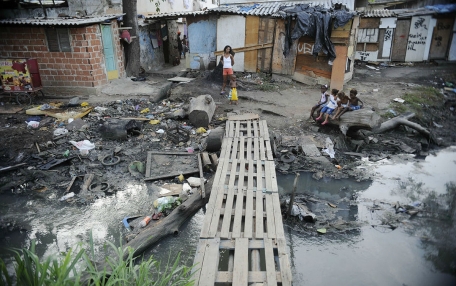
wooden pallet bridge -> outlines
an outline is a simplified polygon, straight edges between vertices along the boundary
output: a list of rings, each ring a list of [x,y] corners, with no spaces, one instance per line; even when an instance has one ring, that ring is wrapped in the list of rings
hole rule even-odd
[[[206,209],[206,213],[194,262],[197,268],[194,273],[195,285],[292,285],[292,278],[283,227],[275,169],[266,121],[246,120],[248,121],[227,121],[226,130],[219,161],[212,188],[210,199]]]

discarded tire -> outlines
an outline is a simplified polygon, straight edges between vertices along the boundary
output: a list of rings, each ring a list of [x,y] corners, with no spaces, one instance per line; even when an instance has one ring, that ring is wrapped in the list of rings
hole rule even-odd
[[[212,130],[211,131],[208,136],[206,140],[206,145],[207,143],[206,150],[209,152],[216,152],[220,150],[221,148],[224,135],[225,131],[224,129],[219,127]]]

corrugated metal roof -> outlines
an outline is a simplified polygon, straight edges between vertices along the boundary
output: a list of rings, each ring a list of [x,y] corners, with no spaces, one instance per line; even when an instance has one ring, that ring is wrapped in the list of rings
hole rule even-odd
[[[354,0],[316,0],[312,1],[299,1],[289,2],[285,1],[281,2],[271,2],[243,4],[230,4],[222,5],[218,7],[202,11],[183,12],[167,13],[149,14],[144,18],[149,19],[155,19],[176,17],[182,17],[194,15],[199,15],[219,13],[231,14],[263,16],[282,17],[283,14],[278,13],[281,7],[291,7],[302,4],[308,4],[311,6],[321,6],[328,9],[332,7],[336,4],[341,4],[347,7],[354,7]]]
[[[373,17],[380,18],[393,17],[397,14],[394,13],[394,11],[381,9],[375,9],[377,10],[373,10],[365,11],[361,12],[361,17],[370,18],[375,18]]]
[[[90,16],[81,17],[75,18],[77,17],[73,17],[67,16],[69,17],[47,18],[48,19],[40,18],[26,18],[4,19],[0,19],[0,24],[16,25],[28,25],[45,26],[43,25],[50,26],[75,26],[91,24],[105,22],[103,21],[114,19],[122,16],[126,14],[119,14],[117,15]]]
[[[209,14],[209,10],[204,10],[206,11],[187,11],[179,12],[163,13],[151,14],[145,15],[145,19],[152,19],[171,18],[179,18],[188,16],[192,16]]]
[[[316,0],[314,1],[307,1],[285,2],[269,2],[249,4],[240,4],[222,5],[216,8],[211,9],[210,11],[215,11],[215,12],[236,14],[247,15],[266,16],[279,17],[283,15],[278,13],[281,7],[292,7],[296,5],[307,4],[314,7],[319,6],[323,7],[327,9],[332,8],[336,4],[341,4],[347,7],[353,7],[354,0]]]

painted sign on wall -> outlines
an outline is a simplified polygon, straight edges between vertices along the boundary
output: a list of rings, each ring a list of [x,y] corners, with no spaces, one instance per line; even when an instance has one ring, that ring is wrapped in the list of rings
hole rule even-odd
[[[410,28],[407,44],[407,49],[406,54],[405,61],[423,61],[427,42],[430,41],[428,35],[431,31],[430,22],[431,16],[417,16],[412,18]]]
[[[32,90],[31,77],[27,65],[26,59],[0,59],[0,75],[3,88],[6,91],[21,91]]]
[[[355,59],[363,61],[377,61],[378,55],[378,51],[356,51],[355,55]]]

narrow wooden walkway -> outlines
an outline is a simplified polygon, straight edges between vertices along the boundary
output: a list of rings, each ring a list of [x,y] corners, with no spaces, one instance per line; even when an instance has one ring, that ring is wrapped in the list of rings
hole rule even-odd
[[[266,121],[262,120],[258,121],[250,120],[246,121],[227,121],[226,131],[207,209],[194,262],[197,269],[194,275],[196,281],[195,285],[291,285],[292,278],[283,227],[275,169]]]

